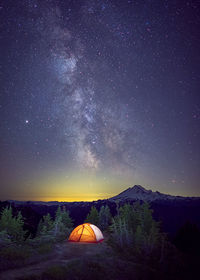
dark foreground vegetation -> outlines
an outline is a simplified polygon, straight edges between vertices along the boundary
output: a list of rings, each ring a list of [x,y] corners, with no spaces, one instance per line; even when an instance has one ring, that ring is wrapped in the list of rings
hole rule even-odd
[[[98,211],[93,205],[83,221],[89,222],[98,226],[102,231],[105,237],[105,242],[98,244],[71,244],[67,242],[70,233],[74,227],[74,222],[65,207],[58,207],[54,215],[46,214],[40,220],[35,231],[28,230],[26,224],[26,220],[22,215],[20,211],[14,211],[10,205],[2,208],[0,220],[0,279],[57,279],[61,280],[68,279],[132,279],[138,280],[151,279],[192,279],[198,279],[198,273],[200,262],[200,232],[198,226],[189,222],[179,229],[173,241],[169,241],[167,234],[161,231],[161,225],[152,217],[152,210],[148,204],[137,202],[133,204],[126,203],[120,206],[116,203],[116,212],[113,216],[108,205],[102,205]]]

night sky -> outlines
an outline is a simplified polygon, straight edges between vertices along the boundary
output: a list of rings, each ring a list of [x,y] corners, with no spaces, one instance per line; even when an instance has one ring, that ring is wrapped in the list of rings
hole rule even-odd
[[[31,0],[4,0],[0,6],[0,124],[0,199],[35,200],[61,200],[65,201],[101,199],[110,197],[135,184],[140,184],[146,188],[175,195],[183,195],[200,196],[200,35],[200,1],[116,0]]]

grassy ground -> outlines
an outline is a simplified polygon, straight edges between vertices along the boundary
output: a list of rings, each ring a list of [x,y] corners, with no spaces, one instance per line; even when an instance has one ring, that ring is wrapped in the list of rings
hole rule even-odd
[[[10,257],[11,265],[13,260],[18,260],[18,262],[8,269],[3,269],[0,273],[0,280],[56,280],[103,280],[119,280],[123,279],[130,280],[156,280],[160,279],[165,280],[181,280],[191,278],[191,269],[193,272],[193,279],[199,279],[194,276],[197,273],[190,267],[199,268],[200,263],[193,265],[195,261],[192,261],[192,265],[185,269],[185,264],[187,264],[189,259],[184,260],[172,251],[172,252],[168,259],[161,264],[153,265],[142,260],[131,260],[120,256],[115,252],[107,244],[105,241],[99,244],[91,243],[69,243],[66,241],[52,245],[44,244],[37,248],[37,255],[35,252],[31,252],[29,248],[21,248],[21,256],[18,250],[14,256],[12,250],[4,248],[4,257],[1,251],[1,259],[8,260]]]
[[[103,257],[106,253],[107,249],[106,243],[93,244],[75,243],[69,243],[66,241],[54,245],[54,247],[52,251],[48,253],[44,253],[42,258],[38,258],[38,262],[34,257],[34,261],[30,259],[30,264],[26,264],[26,266],[5,270],[0,273],[0,279],[4,280],[12,279],[16,279],[27,277],[30,275],[39,275],[43,272],[49,268],[54,267],[61,265],[65,265],[72,261],[83,261],[87,259],[94,259],[99,257]],[[17,256],[13,256],[14,258]],[[23,262],[23,260],[20,261]]]

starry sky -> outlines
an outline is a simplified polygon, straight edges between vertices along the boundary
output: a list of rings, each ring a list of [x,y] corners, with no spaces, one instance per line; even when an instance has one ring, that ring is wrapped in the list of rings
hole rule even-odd
[[[65,201],[101,199],[110,197],[135,184],[140,184],[146,188],[175,195],[200,196],[200,125],[200,47],[200,5],[198,1],[116,0],[7,0],[0,3],[0,148],[0,199],[33,200],[54,200]]]

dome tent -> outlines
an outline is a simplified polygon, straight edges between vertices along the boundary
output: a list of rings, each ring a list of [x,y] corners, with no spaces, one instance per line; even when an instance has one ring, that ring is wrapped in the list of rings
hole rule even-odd
[[[103,234],[102,233],[98,227],[92,224],[88,223],[84,223],[76,227],[71,233],[68,240],[70,242],[83,242],[94,243],[98,243],[104,240]]]

